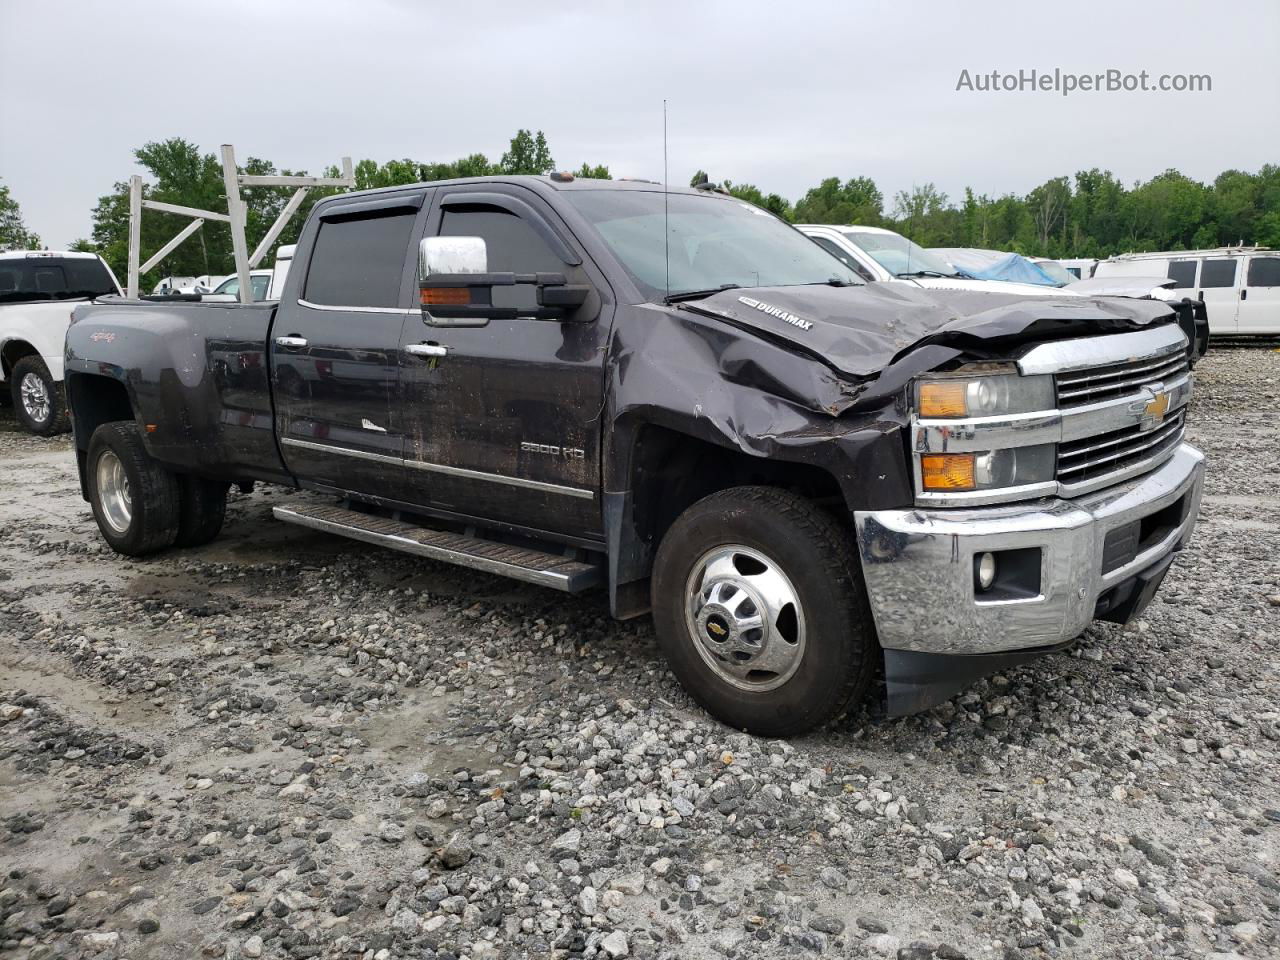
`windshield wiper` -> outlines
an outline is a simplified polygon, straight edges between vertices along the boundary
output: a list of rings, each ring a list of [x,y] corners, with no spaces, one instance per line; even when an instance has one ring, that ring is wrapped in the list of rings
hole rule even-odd
[[[920,270],[912,272],[903,272],[895,274],[895,277],[905,279],[926,277],[939,278],[962,278],[962,275],[957,273],[946,273],[930,270]]]
[[[715,288],[680,292],[667,295],[663,301],[668,304],[682,302],[704,298],[726,290],[742,288],[740,284],[728,283]]]

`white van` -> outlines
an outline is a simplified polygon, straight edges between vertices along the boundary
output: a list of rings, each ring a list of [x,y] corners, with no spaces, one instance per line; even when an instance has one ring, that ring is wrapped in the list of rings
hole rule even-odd
[[[1205,301],[1211,335],[1237,335],[1280,334],[1280,252],[1261,247],[1224,247],[1205,250],[1126,254],[1101,261],[1094,272],[1094,277],[1135,276],[1165,276],[1175,281],[1174,289],[1187,291],[1185,295]]]

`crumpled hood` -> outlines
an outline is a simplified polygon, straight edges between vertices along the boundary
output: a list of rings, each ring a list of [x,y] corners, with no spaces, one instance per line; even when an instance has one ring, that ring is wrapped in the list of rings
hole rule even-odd
[[[726,290],[701,300],[681,304],[683,308],[757,330],[773,338],[784,339],[844,374],[863,379],[879,376],[903,354],[928,345],[944,346],[979,356],[996,355],[1013,341],[1121,332],[1174,318],[1168,305],[1155,301],[1079,297],[1026,297],[986,291],[926,290],[903,284],[875,283],[857,287],[814,285]]]

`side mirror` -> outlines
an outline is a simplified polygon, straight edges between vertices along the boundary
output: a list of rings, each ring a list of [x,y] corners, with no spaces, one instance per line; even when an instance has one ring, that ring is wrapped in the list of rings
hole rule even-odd
[[[419,250],[418,275],[420,281],[439,275],[474,274],[483,274],[487,272],[487,247],[483,238],[474,237],[435,236],[422,239]]]
[[[570,285],[562,273],[517,274],[508,272],[490,274],[487,270],[487,248],[482,237],[426,237],[420,243],[418,265],[420,299],[424,322],[431,326],[465,327],[484,327],[490,319],[513,319],[525,315],[532,319],[565,321],[577,319],[574,315],[590,296],[591,287],[587,285]],[[538,309],[532,311],[493,305],[493,288],[514,285],[536,285]]]

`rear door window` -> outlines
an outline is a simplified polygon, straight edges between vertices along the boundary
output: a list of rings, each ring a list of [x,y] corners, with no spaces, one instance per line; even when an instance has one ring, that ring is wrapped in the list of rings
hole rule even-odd
[[[331,306],[394,308],[400,306],[401,283],[412,230],[417,214],[416,210],[394,208],[346,217],[339,215],[322,220],[310,258],[303,298],[312,303]]]
[[[1212,288],[1226,288],[1234,286],[1236,274],[1236,259],[1205,259],[1202,263],[1199,288],[1203,289]]]
[[[1275,287],[1280,286],[1280,257],[1255,257],[1249,261],[1246,286],[1251,287]]]
[[[1167,274],[1168,278],[1175,280],[1174,289],[1194,288],[1195,284],[1197,261],[1193,260],[1170,261]]]

